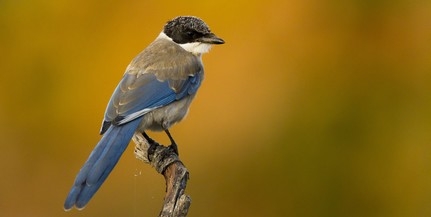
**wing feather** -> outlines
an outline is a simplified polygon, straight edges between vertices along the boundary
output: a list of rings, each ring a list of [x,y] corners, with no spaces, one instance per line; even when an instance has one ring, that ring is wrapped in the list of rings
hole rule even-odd
[[[140,117],[153,110],[163,106],[167,105],[188,95],[194,94],[198,89],[203,78],[203,69],[200,58],[186,51],[178,45],[168,40],[157,40],[135,58],[128,67],[125,74],[112,95],[105,112],[105,115],[101,130],[101,135],[105,132],[111,124],[118,125],[125,124]]]

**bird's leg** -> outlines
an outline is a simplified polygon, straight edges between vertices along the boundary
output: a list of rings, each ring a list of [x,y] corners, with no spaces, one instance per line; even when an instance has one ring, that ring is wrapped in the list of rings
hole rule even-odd
[[[147,154],[146,158],[148,162],[150,162],[154,160],[153,157],[156,150],[159,145],[157,142],[152,139],[143,131],[142,134],[145,139],[146,139],[149,146],[146,152],[147,152]]]
[[[171,142],[171,145],[169,146],[179,157],[178,147],[176,143],[170,133],[168,129],[165,129],[165,132],[168,136]]]
[[[144,130],[142,133],[142,134],[149,144],[151,145],[155,144],[155,141],[148,136],[145,132]]]

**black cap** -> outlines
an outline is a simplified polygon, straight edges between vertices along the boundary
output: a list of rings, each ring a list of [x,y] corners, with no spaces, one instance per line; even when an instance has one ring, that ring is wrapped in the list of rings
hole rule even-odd
[[[183,44],[187,43],[198,42],[212,44],[223,44],[224,40],[218,37],[212,33],[206,23],[202,20],[196,17],[192,16],[179,16],[167,22],[165,26],[163,32],[175,42],[179,44]]]

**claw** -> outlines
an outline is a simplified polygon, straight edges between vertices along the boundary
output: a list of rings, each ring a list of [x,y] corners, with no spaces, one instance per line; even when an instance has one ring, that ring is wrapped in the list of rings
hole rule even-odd
[[[178,147],[176,143],[170,133],[169,130],[166,129],[165,132],[168,136],[171,142],[171,145],[169,146],[179,157]]]

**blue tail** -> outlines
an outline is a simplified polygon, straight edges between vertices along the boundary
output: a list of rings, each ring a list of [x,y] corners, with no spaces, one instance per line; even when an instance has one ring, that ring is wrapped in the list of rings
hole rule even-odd
[[[74,205],[79,209],[83,209],[99,188],[103,183],[112,170],[127,147],[134,133],[142,119],[141,117],[126,124],[119,126],[111,126],[105,133],[90,155],[87,161],[78,173],[73,186],[66,199],[64,206],[64,210],[70,210]]]

